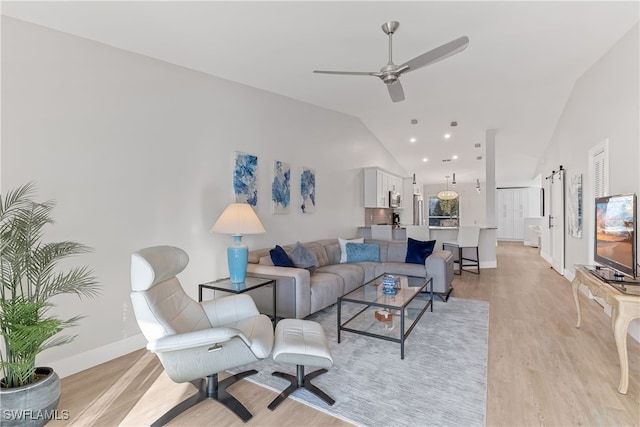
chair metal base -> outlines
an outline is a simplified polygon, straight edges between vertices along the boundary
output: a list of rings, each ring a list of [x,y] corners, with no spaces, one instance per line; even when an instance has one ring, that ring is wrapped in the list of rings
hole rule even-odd
[[[248,376],[256,374],[259,371],[253,370],[248,370],[228,377],[218,383],[218,373],[207,376],[207,379],[198,379],[191,382],[199,391],[175,406],[155,421],[151,427],[156,427],[163,426],[183,412],[204,400],[210,398],[221,403],[237,415],[245,422],[252,418],[252,414],[248,411],[240,401],[226,391],[227,387]]]
[[[273,372],[272,375],[277,376],[290,381],[290,386],[280,393],[268,406],[269,410],[273,410],[298,388],[304,388],[322,399],[331,406],[335,403],[335,400],[311,383],[311,380],[320,375],[328,371],[325,369],[320,369],[304,376],[304,365],[297,365],[297,377],[286,373],[278,372]]]
[[[443,244],[443,249],[447,246],[453,247],[457,247],[458,251],[458,260],[453,259],[454,264],[459,264],[459,268],[457,274],[455,269],[454,272],[455,275],[461,275],[463,270],[472,273],[476,274],[480,274],[479,257],[479,251],[478,247],[470,247],[475,248],[476,254],[476,259],[466,258],[463,257],[463,247],[458,247],[454,245],[449,245]],[[477,271],[468,270],[463,267],[476,267]],[[469,263],[464,264],[464,261],[469,261]]]
[[[449,287],[451,288],[446,292],[434,292],[434,294],[444,302],[447,302],[450,296],[454,289],[453,287]]]

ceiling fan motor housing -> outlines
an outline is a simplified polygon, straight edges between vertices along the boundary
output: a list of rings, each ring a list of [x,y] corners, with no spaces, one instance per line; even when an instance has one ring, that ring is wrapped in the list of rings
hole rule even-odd
[[[382,25],[382,29],[385,34],[392,34],[397,30],[399,26],[399,22],[397,21],[391,21],[387,22]]]

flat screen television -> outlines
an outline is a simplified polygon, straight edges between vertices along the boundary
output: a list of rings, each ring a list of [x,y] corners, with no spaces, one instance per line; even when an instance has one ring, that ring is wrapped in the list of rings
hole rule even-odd
[[[623,194],[596,198],[595,203],[595,242],[594,261],[633,278],[637,278],[637,264],[636,260],[637,246],[636,236],[637,230],[637,198],[635,194]]]

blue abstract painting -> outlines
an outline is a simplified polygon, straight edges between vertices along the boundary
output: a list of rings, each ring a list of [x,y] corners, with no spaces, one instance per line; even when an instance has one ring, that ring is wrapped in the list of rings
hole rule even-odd
[[[280,161],[274,161],[273,168],[273,177],[271,193],[272,193],[272,213],[280,214],[283,213],[289,213],[290,201],[290,164]]]
[[[300,208],[302,214],[310,214],[315,212],[316,206],[316,185],[315,181],[316,177],[315,170],[308,168],[303,168],[301,175],[301,184],[300,189],[301,201]]]
[[[233,183],[235,203],[247,203],[252,206],[257,206],[258,197],[257,194],[257,172],[258,160],[257,156],[239,152],[234,152],[234,160]]]

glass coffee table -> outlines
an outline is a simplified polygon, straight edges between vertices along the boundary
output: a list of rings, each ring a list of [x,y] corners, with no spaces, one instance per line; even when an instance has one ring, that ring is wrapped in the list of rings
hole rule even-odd
[[[341,340],[341,332],[346,331],[394,342],[400,343],[401,351],[401,359],[404,359],[404,350],[405,340],[425,312],[429,307],[433,312],[433,290],[431,277],[418,277],[402,275],[392,275],[399,278],[399,287],[394,294],[384,294],[382,281],[383,274],[338,299],[337,310],[338,344]],[[342,311],[348,308],[353,314],[342,324]]]

